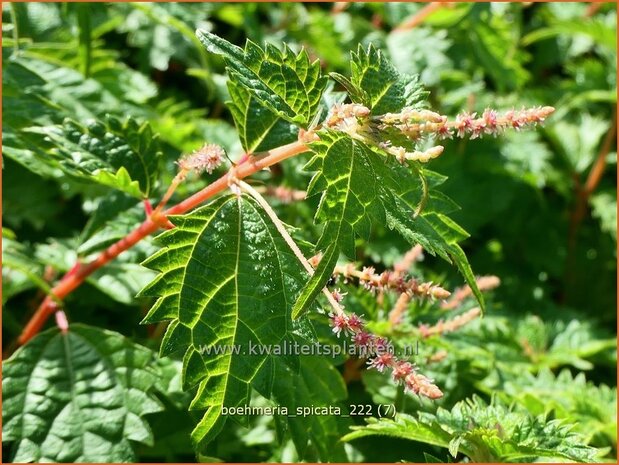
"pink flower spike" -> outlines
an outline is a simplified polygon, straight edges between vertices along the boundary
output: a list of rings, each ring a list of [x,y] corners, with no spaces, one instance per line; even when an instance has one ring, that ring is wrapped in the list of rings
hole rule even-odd
[[[405,378],[405,388],[410,391],[416,394],[424,396],[434,400],[442,397],[443,395],[442,391],[435,385],[434,385],[432,380],[420,374],[413,371]]]
[[[356,333],[362,330],[364,325],[364,324],[360,317],[355,314],[356,313],[351,313],[348,317],[348,325],[349,329]]]
[[[353,337],[353,343],[360,348],[366,348],[370,346],[374,339],[373,335],[364,331],[358,331]]]
[[[339,337],[342,331],[345,333],[347,333],[349,329],[348,319],[346,315],[342,314],[337,314],[329,313],[330,321],[332,327],[332,331]]]
[[[374,368],[378,371],[382,373],[386,367],[391,367],[395,362],[395,356],[391,353],[385,353],[381,355],[378,355],[372,359],[367,362],[370,368]]]
[[[413,365],[409,362],[401,361],[397,361],[393,369],[393,374],[392,372],[393,380],[396,382],[403,380],[413,371]]]

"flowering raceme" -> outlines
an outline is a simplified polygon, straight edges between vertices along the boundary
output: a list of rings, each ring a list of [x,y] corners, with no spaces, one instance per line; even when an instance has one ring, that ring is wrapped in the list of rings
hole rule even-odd
[[[405,108],[398,112],[375,116],[371,116],[369,109],[359,104],[335,104],[325,122],[326,127],[349,134],[351,137],[381,148],[402,163],[406,161],[416,161],[425,163],[441,155],[444,149],[440,144],[422,151],[416,150],[410,151],[399,145],[393,145],[392,141],[382,136],[388,136],[391,130],[415,143],[425,136],[441,139],[450,139],[454,137],[475,139],[485,135],[496,136],[506,129],[518,130],[541,123],[554,111],[553,107],[547,106],[508,111],[500,113],[492,109],[487,109],[479,116],[475,113],[465,112],[459,113],[453,121],[446,116],[424,109]]]
[[[437,399],[443,396],[442,391],[434,384],[432,380],[417,372],[415,366],[409,362],[401,360],[393,353],[393,347],[386,338],[377,336],[364,330],[364,324],[360,317],[353,313],[347,315],[342,312],[329,314],[330,322],[334,332],[339,338],[339,334],[352,335],[351,339],[360,352],[368,356],[368,366],[382,373],[391,368],[393,380],[398,383],[403,383],[407,391],[433,399]]]

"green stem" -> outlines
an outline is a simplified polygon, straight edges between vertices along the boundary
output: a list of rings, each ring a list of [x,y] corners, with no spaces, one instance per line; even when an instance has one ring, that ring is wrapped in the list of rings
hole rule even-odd
[[[402,412],[404,409],[406,397],[405,394],[405,390],[404,385],[400,384],[399,384],[397,388],[397,392],[396,396],[395,403],[394,402],[396,412]]]
[[[19,34],[17,18],[16,6],[14,2],[10,2],[10,13],[11,21],[13,25],[13,30],[12,32],[14,44],[14,55],[18,54],[19,50]]]

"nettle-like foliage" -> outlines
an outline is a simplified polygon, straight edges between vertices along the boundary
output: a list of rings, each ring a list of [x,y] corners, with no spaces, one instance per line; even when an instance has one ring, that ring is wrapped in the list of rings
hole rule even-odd
[[[135,457],[130,441],[153,444],[152,434],[144,415],[162,410],[160,402],[149,392],[156,381],[157,373],[152,367],[153,355],[151,351],[133,343],[120,334],[76,324],[69,331],[61,332],[54,330],[45,331],[3,364],[3,429],[5,441],[14,441],[18,444],[13,458],[14,462],[79,462],[134,461]]]
[[[546,460],[559,461],[578,461],[591,462],[599,458],[599,450],[583,444],[581,436],[570,431],[571,427],[564,425],[558,420],[550,420],[544,415],[533,417],[526,412],[511,408],[493,398],[490,405],[475,395],[473,398],[456,404],[450,412],[440,407],[435,414],[420,411],[417,418],[401,413],[396,420],[386,419],[370,419],[367,426],[353,427],[354,431],[345,436],[342,440],[349,441],[370,436],[389,436],[427,443],[447,449],[452,457],[456,458],[461,453],[474,462],[502,462]]]
[[[252,388],[275,401],[291,394],[278,383],[283,371],[294,377],[300,360],[279,357],[226,354],[215,358],[200,347],[222,345],[278,345],[296,338],[313,338],[310,323],[303,315],[329,280],[340,252],[354,257],[354,240],[357,235],[368,238],[373,222],[385,223],[413,243],[456,264],[483,306],[483,299],[459,242],[467,234],[446,216],[454,203],[432,189],[443,179],[425,169],[423,163],[440,154],[442,148],[417,149],[426,133],[448,138],[453,132],[474,137],[510,126],[515,128],[542,121],[551,109],[536,109],[500,116],[490,110],[478,119],[466,114],[451,123],[438,114],[423,109],[425,94],[415,78],[399,74],[373,46],[352,55],[350,80],[337,76],[347,89],[353,104],[334,104],[324,122],[315,121],[327,77],[321,77],[318,62],[311,63],[305,52],[279,51],[271,46],[264,50],[250,41],[243,50],[208,32],[198,30],[198,36],[208,50],[223,56],[227,64],[234,120],[243,136],[244,148],[250,152],[258,145],[269,147],[279,144],[279,135],[271,136],[271,130],[280,124],[296,124],[314,156],[305,168],[315,172],[307,195],[322,194],[315,221],[325,223],[315,251],[324,254],[315,272],[294,254],[297,249],[281,223],[253,197],[255,192],[235,182],[233,170],[229,182],[239,190],[235,195],[223,198],[186,216],[168,218],[175,228],[159,237],[164,248],[144,264],[161,273],[142,293],[159,298],[145,322],[171,321],[162,345],[162,355],[184,351],[184,382],[187,388],[199,385],[192,407],[206,412],[192,435],[197,443],[207,442],[222,429],[226,418],[221,415],[222,408],[248,405]],[[441,397],[440,389],[408,362],[399,360],[390,352],[381,353],[390,343],[365,331],[362,320],[355,314],[346,315],[333,293],[330,319],[335,333],[350,333],[354,343],[369,350],[372,365],[381,371],[387,368],[413,392],[432,398]],[[334,372],[314,373],[317,379],[330,380]],[[299,429],[289,426],[297,445],[306,440],[295,436]],[[314,444],[322,442],[320,437],[312,437]]]
[[[318,61],[311,61],[306,52],[260,46],[250,41],[242,49],[211,33],[200,30],[196,34],[207,50],[224,58],[228,73],[229,107],[246,154],[221,178],[187,201],[164,211],[168,199],[190,171],[211,173],[224,162],[224,149],[211,143],[177,161],[180,170],[154,212],[147,202],[148,219],[134,234],[112,246],[98,261],[72,269],[43,304],[43,317],[58,310],[59,301],[94,270],[160,227],[169,229],[157,238],[161,249],[143,263],[158,274],[140,293],[157,299],[143,323],[169,322],[160,350],[161,356],[183,355],[182,385],[195,394],[190,408],[203,415],[191,436],[200,451],[231,421],[222,409],[249,405],[254,392],[293,411],[297,406],[331,406],[346,398],[346,387],[339,372],[324,358],[271,353],[249,354],[248,348],[332,342],[346,338],[363,353],[370,367],[389,374],[400,388],[427,399],[442,398],[443,390],[420,367],[394,354],[392,343],[358,314],[345,311],[342,292],[326,287],[333,274],[356,278],[371,293],[395,288],[401,297],[399,314],[411,298],[442,300],[450,295],[442,287],[408,278],[405,268],[393,273],[337,268],[339,257],[356,258],[356,238],[368,239],[374,225],[385,225],[411,244],[456,266],[480,306],[456,320],[418,328],[423,338],[450,331],[481,315],[485,300],[460,244],[468,234],[448,216],[459,207],[437,189],[446,178],[428,169],[426,165],[444,151],[436,139],[491,135],[540,123],[554,110],[550,107],[471,114],[463,112],[453,120],[427,109],[427,95],[415,76],[401,75],[381,52],[372,46],[352,52],[350,76],[324,75]],[[142,416],[159,408],[148,388],[153,375],[146,366],[147,353],[117,335],[79,326],[66,327],[59,312],[61,331],[42,332],[4,364],[4,439],[17,442],[16,460],[132,460],[130,441],[148,442],[150,436]],[[38,127],[26,127],[31,115],[7,129],[10,140],[9,156],[33,164],[48,174],[58,170],[77,179],[88,179],[138,198],[148,199],[156,178],[158,144],[148,125],[108,118],[104,123],[55,122],[42,101],[35,102],[42,109]],[[477,400],[431,418],[379,422],[346,437],[389,433],[451,448],[453,456],[460,449],[473,460],[523,459],[548,456],[588,461],[594,456],[559,425],[512,412],[502,406],[484,406]],[[257,171],[305,151],[311,154],[304,170],[314,173],[307,195],[320,197],[314,221],[322,230],[314,245],[294,240],[295,232],[282,222],[258,191],[241,179]],[[320,460],[348,460],[340,439],[348,430],[349,420],[335,416],[281,417],[276,418],[279,433],[291,437],[301,458],[309,456],[310,444]],[[28,64],[17,59],[10,63],[8,80],[27,76],[35,87],[49,85]],[[191,208],[228,188],[232,191],[195,210]],[[113,229],[100,242],[117,238]],[[106,441],[87,447],[94,436]],[[248,417],[234,416],[242,424],[248,424]],[[42,393],[54,393],[39,405]],[[332,91],[336,83],[347,92]]]

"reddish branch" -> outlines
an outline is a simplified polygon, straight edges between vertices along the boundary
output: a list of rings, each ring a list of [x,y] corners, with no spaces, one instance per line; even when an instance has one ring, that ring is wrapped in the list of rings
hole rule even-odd
[[[412,29],[425,21],[427,17],[436,11],[442,8],[447,7],[453,7],[452,2],[432,2],[419,10],[409,18],[405,20],[393,30],[395,31],[402,31]]]
[[[584,16],[588,18],[594,16],[597,12],[606,2],[599,1],[597,2],[590,2],[585,12]]]
[[[578,177],[575,177],[577,194],[576,205],[571,215],[569,240],[570,250],[574,247],[580,224],[584,218],[590,196],[594,192],[602,178],[606,165],[606,160],[612,146],[613,141],[615,141],[617,128],[617,119],[616,110],[614,110],[610,128],[605,137],[599,152],[584,185],[581,185]]]
[[[148,218],[136,229],[101,253],[97,258],[86,264],[76,264],[58,283],[40,305],[23,330],[18,340],[19,344],[24,344],[38,333],[46,321],[58,308],[56,301],[60,301],[81,285],[88,276],[143,239],[167,224],[167,216],[186,213],[221,192],[228,188],[230,178],[242,179],[254,173],[307,150],[306,142],[310,140],[311,134],[302,135],[299,141],[256,155],[245,155],[230,171],[208,186],[167,210],[152,215]]]

